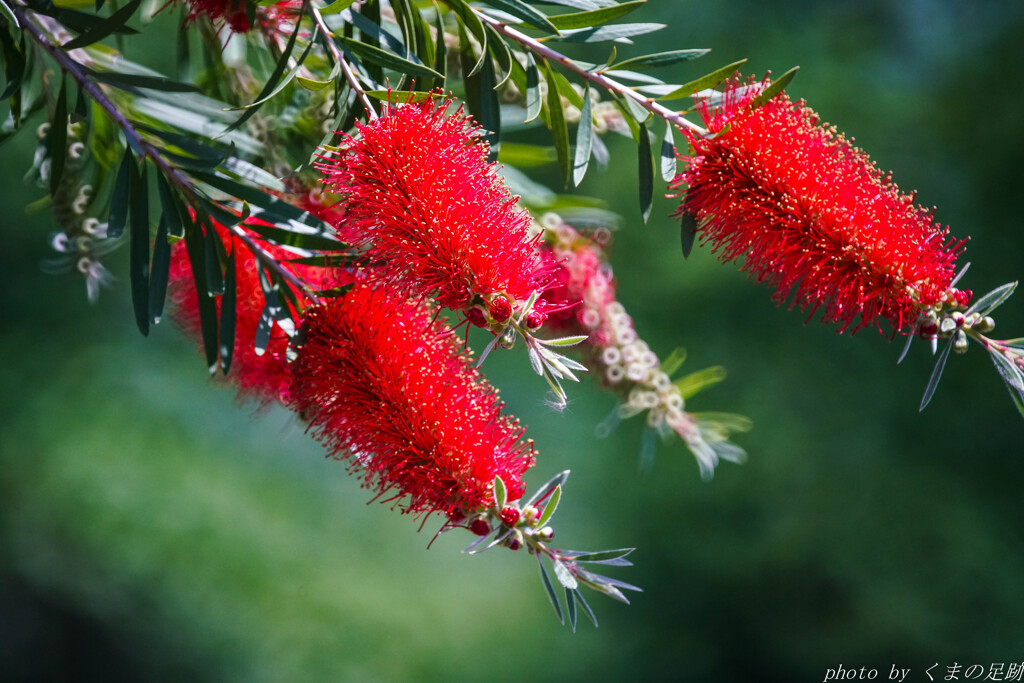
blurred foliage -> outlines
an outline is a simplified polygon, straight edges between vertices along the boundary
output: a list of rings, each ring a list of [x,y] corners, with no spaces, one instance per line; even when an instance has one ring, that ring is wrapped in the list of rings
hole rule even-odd
[[[43,275],[51,218],[23,211],[42,191],[18,186],[33,143],[28,134],[5,146],[0,206],[7,230],[0,256],[6,317],[0,337],[0,568],[0,677],[9,680],[464,680],[485,675],[494,680],[820,680],[829,666],[910,667],[918,678],[929,665],[1021,661],[1024,554],[1019,489],[1024,478],[1022,427],[982,352],[952,360],[934,401],[922,415],[916,409],[932,363],[921,344],[896,368],[899,346],[868,330],[851,339],[770,303],[769,294],[698,246],[686,263],[678,252],[678,227],[665,217],[675,202],[656,197],[650,225],[640,225],[631,170],[591,171],[581,188],[626,217],[613,258],[623,302],[655,352],[686,345],[691,368],[723,364],[730,379],[692,402],[694,410],[733,410],[753,417],[756,429],[740,439],[751,461],[720,468],[713,483],[703,484],[686,449],[661,446],[651,471],[638,471],[639,426],[627,423],[603,442],[590,436],[615,399],[574,385],[566,414],[548,412],[516,352],[488,360],[488,374],[539,445],[540,459],[529,481],[535,484],[565,467],[574,469],[560,512],[559,532],[573,546],[638,545],[627,580],[646,588],[628,608],[605,600],[595,605],[602,627],[572,633],[553,618],[530,557],[459,555],[465,537],[443,536],[426,552],[434,528],[378,505],[282,411],[255,413],[209,385],[194,347],[165,322],[145,341],[133,329],[124,253],[113,261],[118,285],[90,307],[79,279]],[[969,235],[967,286],[981,292],[1024,273],[1017,189],[1023,155],[1024,5],[1004,2],[778,2],[653,0],[633,16],[673,27],[642,39],[644,50],[711,47],[717,64],[749,56],[748,72],[803,66],[790,89],[864,148],[960,236]],[[999,332],[1024,335],[1024,303],[1013,299],[1000,310]],[[536,179],[552,185],[558,171],[554,164],[529,170]],[[612,159],[632,153],[624,138]]]

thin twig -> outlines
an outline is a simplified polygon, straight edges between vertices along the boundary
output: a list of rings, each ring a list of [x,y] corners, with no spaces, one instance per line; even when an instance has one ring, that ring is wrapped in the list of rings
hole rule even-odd
[[[379,117],[373,106],[370,99],[361,86],[347,59],[334,42],[334,37],[316,6],[310,5],[310,9],[315,23],[321,30],[326,47],[340,67],[349,85],[359,96],[367,112],[367,116],[371,121]]]
[[[660,104],[653,98],[644,96],[635,90],[616,81],[599,72],[589,71],[580,67],[569,58],[539,41],[530,37],[481,11],[473,9],[481,20],[503,35],[515,41],[532,52],[560,64],[585,79],[607,90],[628,98],[647,110],[682,129],[686,129],[700,136],[707,136],[705,129],[683,117],[680,113],[672,110]]]

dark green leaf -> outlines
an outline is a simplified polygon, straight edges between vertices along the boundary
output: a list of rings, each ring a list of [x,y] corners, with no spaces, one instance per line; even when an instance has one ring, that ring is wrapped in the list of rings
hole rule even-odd
[[[795,76],[799,67],[793,67],[786,72],[774,81],[751,101],[751,109],[756,109],[765,104],[785,89]]]
[[[480,0],[485,4],[505,12],[520,19],[527,24],[547,34],[557,34],[558,30],[545,15],[520,0]]]
[[[743,59],[725,66],[700,78],[685,84],[669,94],[657,98],[662,101],[687,98],[693,97],[695,93],[706,89],[713,88],[737,71],[737,69],[745,63],[746,59]]]
[[[183,209],[175,196],[163,174],[157,172],[157,187],[163,213],[163,218],[166,222],[166,228],[168,236],[178,239],[184,237],[184,220],[182,214]]]
[[[691,252],[695,242],[698,226],[698,222],[689,211],[683,211],[680,217],[681,229],[681,241],[682,253],[685,260]]]
[[[585,88],[577,133],[573,175],[574,185],[578,186],[585,176],[591,155],[593,134],[592,105],[589,82]]]
[[[168,213],[165,209],[159,222],[153,253],[149,277],[149,316],[152,324],[158,324],[162,317],[164,308],[169,275],[169,269],[171,257],[171,249],[168,224],[169,224]]]
[[[683,49],[646,55],[628,59],[608,67],[604,71],[624,70],[641,71],[666,66],[699,58],[708,53],[710,49]]]
[[[237,214],[220,204],[202,196],[196,196],[197,208],[201,208],[210,217],[218,223],[226,227],[230,227],[236,225],[244,219],[243,216]]]
[[[676,153],[673,136],[673,124],[666,121],[666,132],[661,147],[661,174],[663,179],[666,183],[670,183],[675,179],[676,173]]]
[[[217,175],[199,172],[190,172],[192,177],[212,187],[262,210],[258,215],[262,219],[272,222],[286,222],[293,220],[320,229],[321,234],[327,234],[330,228],[321,220],[303,210],[253,187],[241,183],[233,179]]]
[[[980,297],[968,308],[965,314],[977,313],[982,316],[988,315],[1009,298],[1013,293],[1016,288],[1018,283],[1015,281],[1000,286]]]
[[[577,612],[575,598],[577,593],[577,589],[566,587],[564,588],[568,618],[572,630],[575,634],[577,622]]]
[[[542,4],[568,7],[580,10],[592,10],[612,4],[611,0],[603,0],[600,2],[593,0],[528,0],[533,4]]]
[[[496,161],[500,146],[500,105],[495,87],[495,77],[492,60],[487,57],[476,73],[465,76],[466,100],[469,112],[477,119],[486,132],[485,139],[489,146],[488,162]],[[464,70],[473,60],[473,53],[462,51]]]
[[[582,109],[583,101],[580,93],[575,90],[567,78],[557,71],[553,71],[555,83],[560,95],[568,99],[570,103],[578,109]]]
[[[552,16],[548,18],[551,25],[558,29],[587,29],[615,20],[632,12],[645,4],[647,0],[636,0],[592,10],[575,13]]]
[[[219,337],[220,349],[220,362],[223,373],[227,375],[231,365],[235,343],[236,321],[236,305],[237,299],[235,246],[232,242],[232,248],[227,260],[223,296],[221,300]]]
[[[545,59],[543,64],[548,85],[547,107],[561,174],[562,183],[564,187],[568,187],[572,172],[572,164],[570,153],[568,131],[561,100],[555,81],[553,70]]]
[[[955,336],[950,338],[940,354],[929,380],[918,411],[923,411],[930,401],[937,387],[940,380],[954,342]]]
[[[133,163],[131,148],[126,148],[122,160],[115,182],[111,203],[111,209],[108,221],[107,237],[118,237],[123,234],[127,221]]]
[[[654,174],[650,136],[645,124],[640,124],[640,130],[638,148],[638,175],[640,207],[644,224],[648,221],[652,207],[654,186],[653,182]]]
[[[475,65],[466,75],[471,76],[481,67],[487,53],[487,35],[482,22],[479,17],[471,7],[462,0],[444,0],[459,20],[460,25],[470,32],[480,45],[481,51],[479,59]],[[463,43],[464,47],[468,41]]]
[[[76,123],[85,120],[88,115],[89,108],[89,104],[85,96],[85,92],[83,88],[79,87],[74,108],[71,113],[71,122]]]
[[[217,165],[222,162],[232,154],[233,146],[226,149],[218,148],[204,142],[176,132],[161,129],[138,122],[133,121],[132,125],[139,129],[156,136],[173,146],[200,160],[212,162]]]
[[[130,230],[130,280],[134,312],[137,325],[144,336],[148,335],[151,318],[150,311],[149,273],[150,269],[150,239],[148,205],[147,166],[143,163],[141,169],[130,156],[129,220]]]
[[[561,36],[548,38],[551,40],[558,40],[573,43],[595,43],[620,40],[657,31],[666,28],[666,24],[654,23],[634,23],[632,24],[619,24],[586,29],[564,30]]]
[[[343,41],[347,50],[354,54],[362,60],[414,76],[419,76],[437,78],[443,78],[442,74],[438,73],[433,69],[420,63],[418,59],[414,62],[400,57],[389,51],[363,43],[354,39],[342,37]]]
[[[148,76],[133,74],[124,74],[112,72],[100,72],[94,71],[89,74],[93,80],[127,90],[133,90],[137,88],[145,88],[157,90],[164,92],[200,92],[197,86],[176,81],[163,77]]]
[[[62,80],[47,138],[48,151],[51,163],[50,168],[50,189],[51,195],[55,195],[59,186],[65,164],[67,149],[67,137],[68,119],[66,86]]]
[[[376,41],[375,45],[383,46],[392,52],[401,56],[408,57],[410,53],[408,48],[404,42],[365,17],[361,14],[357,12],[351,12],[352,24],[365,35],[371,37]]]
[[[61,47],[66,50],[81,48],[92,44],[108,36],[124,27],[125,23],[132,17],[140,5],[142,0],[131,0],[130,2],[113,13],[105,19],[95,24],[75,38],[65,43]]]
[[[345,244],[336,240],[320,235],[295,232],[276,227],[252,223],[244,225],[246,229],[255,233],[266,239],[281,245],[316,251],[339,251],[346,248]]]
[[[633,552],[636,548],[621,548],[612,550],[581,553],[572,553],[566,554],[575,562],[584,562],[605,563],[616,560],[621,560]],[[629,565],[633,564],[626,561]]]
[[[524,168],[547,165],[556,160],[556,152],[548,146],[536,145],[503,141],[499,156],[499,161],[504,164],[514,166],[518,168]]]
[[[556,614],[563,625],[565,622],[563,612],[559,599],[546,567],[544,565],[540,554],[537,555],[543,585]]]
[[[533,120],[540,114],[542,107],[542,99],[539,84],[539,72],[531,52],[527,54],[526,77],[526,89],[524,94],[526,101],[526,109],[525,122],[529,122]]]
[[[190,81],[191,73],[191,56],[189,44],[189,39],[190,31],[184,30],[179,30],[176,45],[176,72],[178,80],[184,82]]]
[[[0,48],[2,48],[3,55],[5,76],[7,83],[6,87],[0,95],[0,99],[6,99],[19,90],[26,74],[27,62],[24,51],[18,48],[8,31],[7,27],[0,25]]]
[[[216,301],[208,295],[206,282],[205,253],[205,242],[202,226],[196,223],[188,223],[185,232],[186,248],[193,276],[200,320],[201,332],[207,365],[211,374],[216,371],[218,355],[218,330]]]
[[[224,246],[215,228],[209,224],[204,225],[206,242],[205,249],[205,261],[207,292],[210,298],[224,294],[225,289],[221,255],[224,250]]]
[[[433,4],[435,11],[435,27],[437,32],[436,51],[434,66],[435,71],[441,74],[445,79],[447,74],[447,46],[444,38],[445,34],[443,16],[435,1]],[[442,80],[442,88],[444,81]]]
[[[489,25],[485,25],[485,29],[488,34],[488,49],[489,49],[501,68],[501,79],[495,78],[496,82],[495,89],[501,86],[511,77],[513,57],[508,46],[495,29]]]
[[[581,592],[577,588],[575,595],[578,602],[583,606],[584,610],[596,629],[598,626],[598,622],[594,613]]]
[[[1007,385],[1012,400],[1019,413],[1024,417],[1024,393],[1015,391],[1013,388]]]
[[[315,267],[330,268],[348,268],[369,263],[366,257],[350,254],[318,254],[318,255],[288,259],[288,263]]]

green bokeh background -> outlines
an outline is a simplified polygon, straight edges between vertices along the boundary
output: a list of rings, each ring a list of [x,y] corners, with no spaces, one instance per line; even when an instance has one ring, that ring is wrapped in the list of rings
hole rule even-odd
[[[691,401],[694,410],[729,410],[753,417],[756,429],[738,439],[751,455],[745,466],[723,465],[712,483],[701,483],[692,457],[679,445],[661,446],[649,472],[638,467],[640,425],[626,422],[609,439],[595,440],[593,429],[615,402],[584,380],[563,415],[548,411],[522,350],[489,359],[486,370],[539,446],[540,458],[528,481],[534,486],[565,467],[574,470],[556,521],[560,542],[582,549],[636,544],[635,567],[615,574],[646,589],[629,607],[594,596],[600,629],[583,622],[575,635],[554,619],[530,557],[497,550],[473,558],[458,553],[468,538],[451,533],[426,548],[434,530],[377,503],[282,410],[255,412],[209,382],[193,344],[164,323],[145,341],[134,331],[122,253],[112,261],[121,280],[92,307],[78,278],[42,274],[51,224],[47,216],[26,216],[23,207],[41,191],[19,185],[32,143],[30,134],[2,149],[0,208],[4,228],[0,384],[0,680],[390,681],[395,680],[822,680],[828,667],[909,668],[918,681],[928,666],[1024,661],[1024,529],[1019,492],[1024,481],[1024,427],[984,353],[953,358],[931,407],[916,411],[932,363],[922,344],[897,368],[900,346],[867,329],[852,338],[771,303],[769,292],[700,248],[684,263],[669,200],[658,197],[648,226],[637,220],[634,152],[625,140],[612,140],[613,168],[590,175],[581,191],[602,197],[624,218],[613,257],[622,299],[642,336],[663,356],[679,344],[690,350],[690,370],[722,363],[731,374],[725,383]],[[809,2],[654,0],[635,17],[672,26],[620,55],[686,47],[712,47],[710,57],[679,68],[678,82],[746,56],[749,74],[803,67],[790,89],[864,148],[960,236],[969,236],[967,286],[982,292],[1024,274],[1020,205],[1024,143],[1024,6],[1017,2],[940,0]],[[1024,303],[1011,299],[997,318],[1003,336],[1024,335]],[[554,170],[540,169],[534,177],[550,183]]]

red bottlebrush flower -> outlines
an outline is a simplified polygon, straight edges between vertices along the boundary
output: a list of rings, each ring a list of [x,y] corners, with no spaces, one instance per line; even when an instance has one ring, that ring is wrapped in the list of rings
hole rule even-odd
[[[523,429],[515,419],[502,415],[496,391],[477,374],[456,335],[436,318],[433,308],[421,300],[408,300],[386,289],[359,283],[345,295],[308,310],[303,323],[303,344],[293,365],[293,406],[310,420],[310,427],[337,458],[347,459],[363,473],[366,485],[405,498],[405,511],[415,513],[441,511],[454,521],[494,504],[493,481],[499,474],[507,487],[509,501],[518,499],[525,492],[521,476],[534,462],[533,442],[522,440]]]
[[[359,136],[345,140],[337,154],[319,165],[329,188],[343,197],[347,205],[346,232],[360,235],[355,245],[366,248],[371,258],[382,263],[380,280],[413,292],[433,295],[443,307],[459,310],[501,293],[518,305],[539,289],[535,242],[528,234],[531,221],[487,161],[488,146],[477,137],[479,130],[460,110],[448,114],[448,100],[401,105],[388,105],[380,118],[359,127]]]
[[[222,22],[230,28],[234,33],[245,33],[250,30],[251,24],[247,13],[245,0],[187,0],[190,10],[187,20],[191,22],[200,16],[205,16],[214,22]]]
[[[711,241],[724,262],[743,257],[743,267],[758,281],[766,281],[776,288],[775,299],[781,302],[793,294],[792,304],[811,309],[824,308],[823,320],[854,331],[885,319],[898,331],[913,323],[919,310],[943,303],[966,305],[971,293],[951,288],[955,260],[965,242],[947,238],[948,230],[934,223],[932,213],[914,204],[914,196],[904,194],[863,153],[821,120],[803,101],[792,102],[782,93],[755,109],[750,104],[767,83],[742,85],[738,77],[727,83],[719,104],[697,103],[709,135],[705,138],[686,132],[694,153],[682,158],[689,166],[674,180],[673,187],[685,188],[685,197],[676,215],[687,213],[697,220],[702,241]]]
[[[229,251],[234,251],[236,268],[236,313],[235,336],[231,365],[226,379],[237,387],[240,400],[253,399],[264,404],[276,401],[286,401],[291,381],[285,354],[290,340],[275,323],[265,354],[257,355],[255,348],[256,333],[265,303],[259,279],[256,256],[224,226],[216,225],[217,232]],[[190,263],[183,240],[173,247],[169,278],[168,293],[172,308],[172,317],[185,333],[196,339],[202,339],[199,306]],[[296,268],[306,279],[323,286],[323,275],[315,268]],[[268,253],[282,259],[288,256],[284,251],[267,244]],[[221,297],[216,297],[219,317]]]

